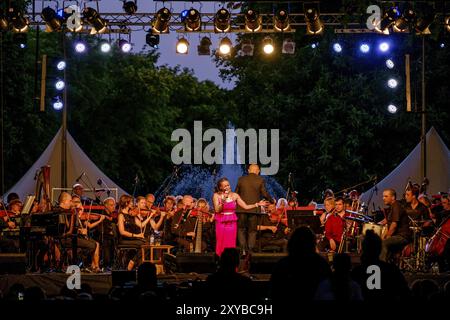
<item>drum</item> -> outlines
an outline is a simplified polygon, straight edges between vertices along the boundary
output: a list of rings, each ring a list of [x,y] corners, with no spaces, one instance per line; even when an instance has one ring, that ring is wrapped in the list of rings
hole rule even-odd
[[[373,230],[375,234],[376,234],[381,237],[383,232],[384,226],[369,222],[370,223],[364,223],[362,229],[362,234],[365,235],[367,230]]]
[[[450,237],[450,220],[448,217],[441,225],[438,229],[436,233],[432,236],[427,244],[425,249],[428,254],[436,256],[441,256],[443,253],[446,243]]]

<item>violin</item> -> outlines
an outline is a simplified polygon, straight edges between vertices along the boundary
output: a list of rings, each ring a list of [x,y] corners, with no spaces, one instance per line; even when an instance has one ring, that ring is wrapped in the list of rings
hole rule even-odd
[[[191,212],[190,216],[191,215],[193,217],[198,217],[200,212],[201,212],[202,216],[202,222],[204,222],[204,223],[209,221],[211,217],[211,213],[206,209],[204,209],[194,208]]]
[[[160,215],[160,211],[159,208],[150,210],[148,209],[141,209],[136,207],[136,208],[131,209],[129,212],[131,215],[136,216],[139,214],[143,217],[148,217],[149,215],[155,217]]]
[[[17,214],[9,210],[1,210],[0,213],[0,218],[9,217],[7,218],[12,218],[17,216]]]

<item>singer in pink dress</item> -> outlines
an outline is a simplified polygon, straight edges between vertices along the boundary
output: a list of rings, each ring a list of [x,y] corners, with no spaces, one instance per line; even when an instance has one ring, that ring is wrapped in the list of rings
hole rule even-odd
[[[236,248],[237,232],[237,220],[236,209],[237,205],[245,209],[251,209],[256,208],[259,206],[265,205],[265,200],[251,205],[246,204],[237,193],[231,192],[230,184],[227,178],[222,178],[217,182],[216,191],[213,196],[213,201],[215,213],[214,218],[215,222],[216,240],[216,253],[219,257],[225,248]]]

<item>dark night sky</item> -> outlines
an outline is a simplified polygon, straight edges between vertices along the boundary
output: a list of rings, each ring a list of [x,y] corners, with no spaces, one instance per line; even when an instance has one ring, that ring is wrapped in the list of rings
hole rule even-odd
[[[180,34],[175,31],[169,33],[161,36],[159,52],[160,56],[158,63],[160,65],[166,64],[170,66],[174,66],[178,65],[192,69],[199,80],[211,80],[221,87],[231,89],[235,84],[223,81],[218,77],[219,72],[210,56],[198,56],[197,51],[197,46],[199,42],[199,36],[209,35],[212,42],[211,49],[218,47],[219,36],[214,34],[205,34],[193,33],[185,35],[190,44],[190,48],[187,55],[181,55],[176,53],[175,49],[177,38]],[[174,2],[166,1],[165,6],[172,10],[172,14],[181,12],[184,9],[188,9],[192,6],[201,12],[216,12],[223,5],[219,2],[197,2],[199,1]],[[122,7],[123,3],[122,0],[101,0],[99,3],[100,13],[105,12],[112,13],[116,12],[121,14],[123,11]],[[162,2],[158,1],[138,0],[138,13],[153,13],[164,6]],[[141,30],[133,31],[131,40],[134,45],[133,52],[135,53],[140,52],[145,44],[145,32]],[[89,6],[95,7],[95,2],[84,2]],[[226,34],[233,41],[235,38],[233,34]]]

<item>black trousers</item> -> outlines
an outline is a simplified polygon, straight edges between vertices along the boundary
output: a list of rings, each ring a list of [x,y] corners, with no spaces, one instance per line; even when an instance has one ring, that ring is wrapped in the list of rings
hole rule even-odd
[[[106,266],[111,267],[113,262],[114,250],[114,238],[110,237],[104,237],[102,242],[100,242],[101,248],[101,253],[103,262],[103,266]]]
[[[123,238],[119,241],[119,245],[125,246],[128,247],[137,249],[135,250],[128,250],[127,254],[127,258],[129,262],[131,260],[136,264],[134,265],[139,264],[142,260],[142,253],[141,246],[145,244],[145,240],[143,239],[129,238]]]
[[[250,251],[255,251],[256,247],[258,216],[250,213],[248,214],[238,214],[238,240],[239,246],[241,250]]]

